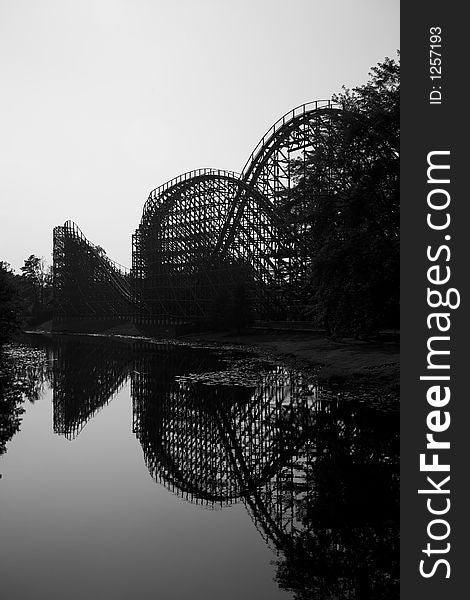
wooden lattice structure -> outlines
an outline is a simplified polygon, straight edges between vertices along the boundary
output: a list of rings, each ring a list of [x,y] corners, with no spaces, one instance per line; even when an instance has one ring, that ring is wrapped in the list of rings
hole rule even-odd
[[[108,258],[101,248],[91,243],[83,234],[76,224],[68,220],[63,226],[55,227],[53,233],[53,265],[54,299],[58,316],[79,317],[132,317],[139,310],[131,282],[129,270]]]
[[[279,318],[295,303],[295,292],[303,285],[308,267],[308,254],[303,242],[306,224],[299,216],[303,207],[296,206],[294,211],[290,201],[295,184],[304,174],[302,167],[309,152],[322,150],[337,132],[341,112],[338,106],[328,100],[301,105],[287,113],[270,128],[252,152],[241,173],[211,169],[200,169],[183,174],[152,191],[145,204],[141,221],[132,238],[132,268],[129,273],[108,258],[86,239],[71,221],[54,229],[54,284],[59,314],[67,316],[124,315],[139,319],[177,323],[211,319],[214,312],[226,296],[234,298],[241,287],[255,314],[260,317]]]

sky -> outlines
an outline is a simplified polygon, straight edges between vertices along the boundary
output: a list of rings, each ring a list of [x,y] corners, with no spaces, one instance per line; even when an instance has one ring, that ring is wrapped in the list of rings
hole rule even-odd
[[[75,221],[89,240],[103,247],[111,258],[129,267],[131,262],[131,235],[138,226],[148,192],[179,174],[196,168],[209,167],[239,171],[263,134],[281,116],[295,106],[316,99],[328,99],[344,85],[350,88],[366,82],[370,68],[387,56],[394,57],[399,46],[399,0],[0,0],[0,257],[18,271],[30,253],[52,261],[52,228],[69,219]]]

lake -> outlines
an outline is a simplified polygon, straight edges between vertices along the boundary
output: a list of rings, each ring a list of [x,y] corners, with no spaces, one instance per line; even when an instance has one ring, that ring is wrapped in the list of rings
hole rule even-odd
[[[298,368],[233,348],[192,346],[179,343],[79,335],[44,337],[36,335],[6,348],[0,361],[0,593],[3,600],[158,598],[162,600],[374,599],[398,598],[398,444],[399,420],[397,403],[377,390],[352,381],[322,382],[315,371]]]

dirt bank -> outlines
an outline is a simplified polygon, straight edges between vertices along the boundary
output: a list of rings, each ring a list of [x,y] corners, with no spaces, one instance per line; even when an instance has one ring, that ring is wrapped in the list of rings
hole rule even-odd
[[[280,331],[260,331],[250,330],[246,334],[220,333],[194,334],[178,338],[194,342],[209,341],[232,345],[237,344],[244,345],[282,357],[288,362],[294,362],[300,366],[316,366],[319,370],[319,375],[324,379],[347,378],[353,377],[368,380],[373,380],[377,383],[398,388],[399,380],[399,345],[397,340],[361,341],[346,339],[335,341],[317,333]]]

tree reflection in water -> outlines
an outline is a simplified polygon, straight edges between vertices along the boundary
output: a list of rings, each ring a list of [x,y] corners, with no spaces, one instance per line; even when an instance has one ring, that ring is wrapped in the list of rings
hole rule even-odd
[[[92,416],[130,379],[133,408],[133,430],[143,449],[145,462],[153,478],[187,500],[215,508],[242,501],[261,535],[277,553],[277,581],[280,587],[292,591],[295,598],[351,598],[363,600],[398,597],[398,414],[360,396],[343,398],[339,392],[320,385],[311,374],[284,367],[262,364],[233,354],[232,360],[214,350],[139,341],[109,341],[101,337],[52,338],[49,344],[54,410],[54,431],[69,438],[76,436]]]
[[[39,399],[48,374],[46,362],[46,353],[44,348],[36,348],[29,345],[23,346],[16,344],[0,345],[0,456],[6,452],[8,442],[20,428],[21,416],[24,412],[23,403],[25,398],[33,402]]]

